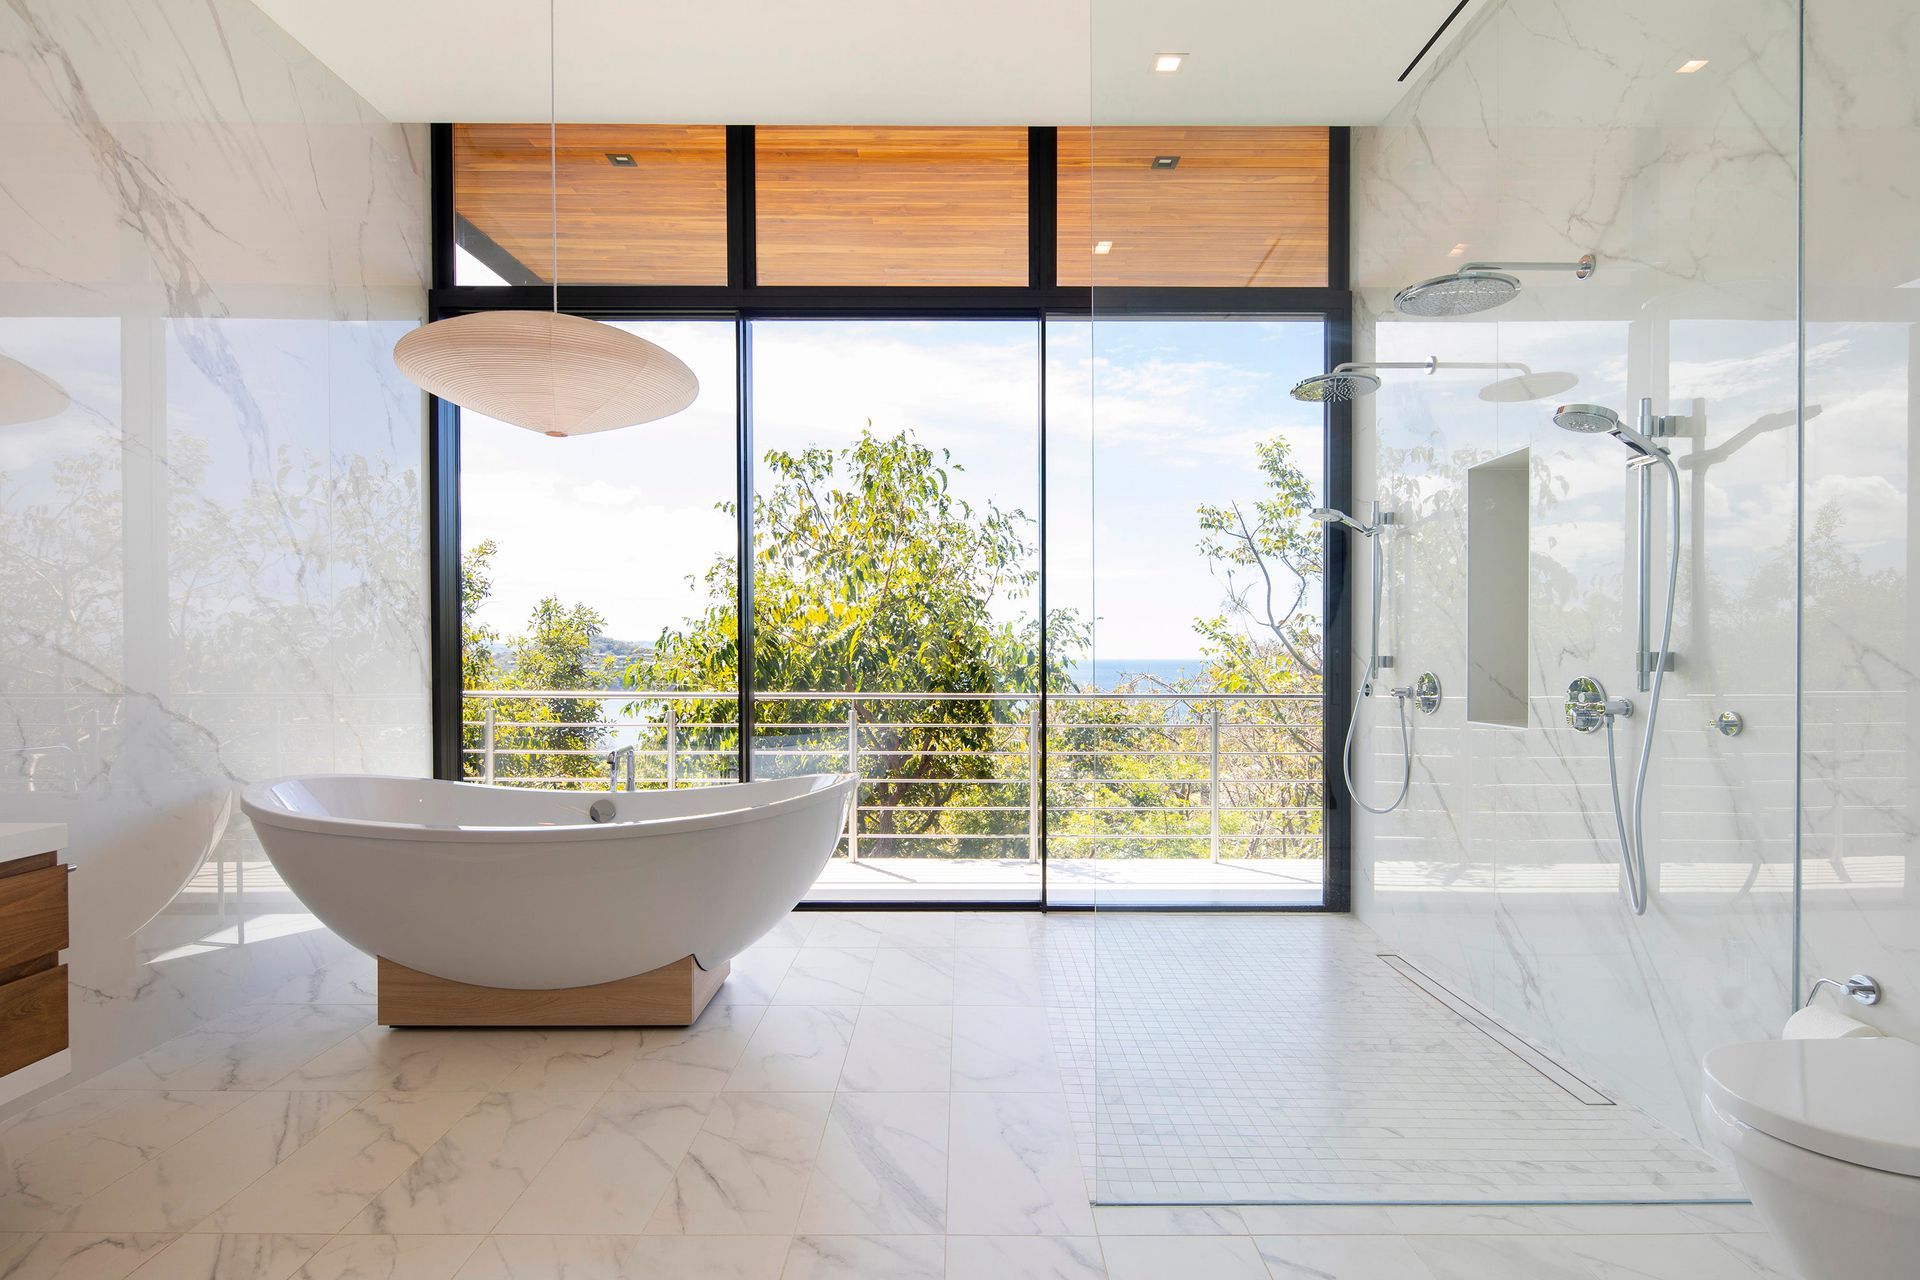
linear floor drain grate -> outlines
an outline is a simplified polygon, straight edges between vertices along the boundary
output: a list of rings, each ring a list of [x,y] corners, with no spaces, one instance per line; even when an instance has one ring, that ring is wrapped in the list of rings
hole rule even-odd
[[[1377,953],[1380,960],[1538,1073],[1584,1104],[1592,1106],[1614,1106],[1614,1101],[1599,1090],[1507,1030],[1486,1013],[1436,980],[1396,953]]]

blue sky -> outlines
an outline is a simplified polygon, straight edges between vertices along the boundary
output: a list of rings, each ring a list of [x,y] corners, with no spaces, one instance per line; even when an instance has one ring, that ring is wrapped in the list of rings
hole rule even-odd
[[[1049,333],[1051,585],[1055,602],[1096,618],[1096,655],[1107,658],[1179,658],[1196,652],[1192,619],[1219,611],[1224,592],[1198,553],[1198,505],[1261,496],[1253,449],[1260,439],[1283,433],[1311,476],[1321,474],[1321,411],[1288,398],[1291,383],[1320,368],[1322,334],[1318,322],[1055,322]],[[685,580],[730,548],[733,526],[712,508],[733,492],[732,326],[722,321],[632,325],[688,360],[703,384],[696,406],[673,420],[560,442],[470,416],[463,443],[463,537],[500,542],[492,624],[516,629],[542,593],[593,601],[621,639],[649,639],[696,608],[700,598]],[[1039,333],[1026,321],[864,322],[760,322],[754,332],[757,449],[848,444],[870,418],[881,432],[911,428],[922,441],[951,450],[962,497],[1039,514]]]

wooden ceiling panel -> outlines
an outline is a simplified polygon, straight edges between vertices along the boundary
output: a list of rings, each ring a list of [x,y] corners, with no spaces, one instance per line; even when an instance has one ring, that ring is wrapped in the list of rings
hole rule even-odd
[[[559,125],[557,154],[560,281],[572,284],[725,284],[727,280],[725,130],[721,126]],[[554,227],[547,123],[519,125],[454,125],[455,213],[518,263],[533,281],[551,281]],[[632,156],[633,166],[615,165],[609,155]]]
[[[1059,130],[1059,282],[1066,285],[1244,287],[1313,287],[1327,284],[1329,165],[1329,130],[1316,127],[1102,127]],[[1177,168],[1157,171],[1152,161],[1161,156],[1179,156]],[[1091,250],[1103,240],[1111,250],[1098,256]]]
[[[758,282],[769,285],[1024,286],[1028,281],[1027,129],[1002,127],[761,127],[755,131]]]

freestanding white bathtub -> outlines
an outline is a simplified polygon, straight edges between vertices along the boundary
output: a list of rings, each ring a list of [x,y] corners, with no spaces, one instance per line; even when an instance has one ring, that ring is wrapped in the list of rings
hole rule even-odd
[[[245,788],[241,801],[278,873],[319,919],[356,947],[427,975],[482,987],[539,990],[592,986],[642,974],[692,956],[703,969],[715,970],[778,923],[820,875],[843,828],[855,780],[849,775],[823,775],[671,791],[561,792],[367,775],[315,775],[260,782]],[[613,813],[599,822],[589,815],[596,802]]]

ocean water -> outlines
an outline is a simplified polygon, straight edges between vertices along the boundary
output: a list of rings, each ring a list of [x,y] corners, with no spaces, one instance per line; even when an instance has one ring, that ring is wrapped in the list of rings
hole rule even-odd
[[[1078,686],[1085,690],[1108,690],[1144,674],[1169,684],[1201,674],[1206,666],[1200,658],[1171,659],[1165,658],[1101,658],[1094,661],[1078,663],[1070,668],[1070,674]]]

